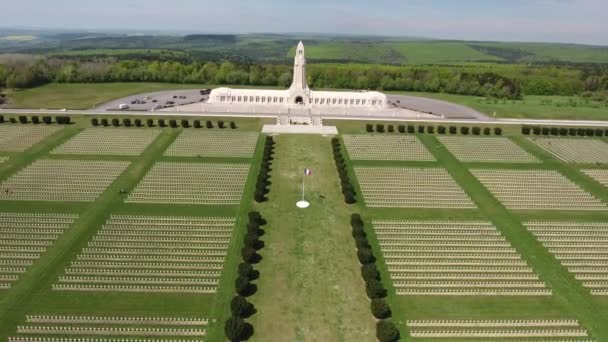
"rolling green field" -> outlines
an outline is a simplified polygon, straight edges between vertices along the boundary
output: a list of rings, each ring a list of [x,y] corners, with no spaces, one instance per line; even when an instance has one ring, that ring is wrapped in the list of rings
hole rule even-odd
[[[404,94],[415,96],[425,97],[437,99],[464,105],[477,110],[485,114],[490,117],[503,118],[513,118],[581,120],[608,120],[608,108],[605,104],[575,96],[568,97],[564,96],[525,96],[523,100],[509,100],[489,99],[481,97],[462,95],[457,95],[438,93],[428,93],[408,92]]]
[[[168,50],[181,57],[219,60],[223,59],[283,62],[291,59],[295,51],[294,47],[300,39],[304,41],[312,59],[323,61],[358,62],[377,64],[412,64],[461,63],[481,61],[499,61],[513,63],[546,62],[608,63],[608,48],[601,46],[593,46],[570,44],[538,43],[458,41],[391,37],[371,37],[316,35],[301,34],[297,35],[263,34],[228,35],[152,36],[112,36],[87,33],[63,36],[30,35],[25,34],[0,37],[0,51],[19,52],[20,48],[26,51],[36,50],[43,54],[69,56],[87,56],[96,55],[119,56],[123,54],[162,55],[161,50]]]
[[[436,42],[349,42],[322,43],[306,45],[306,54],[310,59],[319,61],[330,60],[336,61],[341,60],[364,63],[401,64],[443,64],[477,62],[501,61],[503,59],[476,50],[461,42],[448,42],[438,41]],[[287,53],[289,58],[295,54],[295,47]]]

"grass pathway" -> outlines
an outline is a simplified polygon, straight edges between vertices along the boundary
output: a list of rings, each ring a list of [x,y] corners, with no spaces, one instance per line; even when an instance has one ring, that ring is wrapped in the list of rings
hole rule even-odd
[[[259,312],[250,319],[256,331],[252,340],[259,341],[375,341],[375,327],[359,270],[354,243],[350,234],[349,221],[350,209],[343,201],[332,155],[330,141],[327,137],[290,135],[274,137],[277,143],[269,201],[256,207],[268,221],[264,237],[265,248],[261,250],[262,260],[258,268],[261,274],[258,284],[258,292],[251,299]],[[303,168],[311,168],[314,175],[307,177],[306,196],[312,206],[305,210],[298,210],[294,204],[299,199]]]
[[[434,136],[426,135],[420,135],[421,140],[453,177],[467,192],[478,206],[483,215],[493,222],[506,238],[536,272],[549,286],[553,291],[553,295],[557,302],[564,306],[573,318],[579,319],[598,341],[608,340],[608,330],[606,313],[602,311],[588,291],[547,251],[523,225],[521,219],[513,212],[508,210],[473,176],[469,170],[445,149]]]

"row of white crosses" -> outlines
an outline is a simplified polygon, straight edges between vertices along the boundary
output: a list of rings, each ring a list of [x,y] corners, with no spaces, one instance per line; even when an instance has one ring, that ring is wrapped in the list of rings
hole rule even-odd
[[[456,338],[473,339],[485,338],[489,339],[510,338],[515,338],[519,341],[536,341],[540,338],[547,341],[576,341],[581,342],[594,340],[589,338],[588,332],[575,320],[548,320],[543,320],[409,320],[405,323],[409,326],[410,335],[415,338],[431,338],[439,340],[452,340]]]
[[[4,124],[0,126],[0,151],[11,152],[21,152],[31,147],[62,128],[61,126],[55,125],[8,125]]]
[[[374,220],[373,224],[385,262],[398,295],[434,295],[449,296],[472,295],[550,295],[552,293],[491,223],[479,221],[396,221]]]
[[[80,291],[208,293],[215,293],[236,219],[225,217],[173,217],[113,215],[102,227],[89,243],[66,270],[65,275],[60,276],[58,283],[53,285],[53,290]]]
[[[241,163],[194,163],[172,162],[158,162],[154,166],[125,201],[131,203],[170,203],[193,204],[224,205],[239,205],[250,165]]]
[[[161,129],[153,129],[149,128],[145,129],[111,128],[88,128],[83,131],[62,145],[53,150],[51,154],[75,154],[112,155],[140,155],[154,140],[161,133]]]
[[[33,264],[46,250],[50,246],[67,230],[70,228],[78,216],[71,214],[51,214],[9,213],[0,213],[0,288],[10,288],[12,283],[16,281],[22,273],[26,272],[27,268]]]
[[[534,137],[529,139],[558,158],[566,162],[584,164],[595,164],[599,163],[604,164],[608,163],[608,144],[601,139],[587,138],[538,138]]]
[[[508,163],[540,163],[539,159],[526,151],[509,139],[505,137],[472,137],[450,136],[439,136],[438,139],[448,150],[452,154],[459,160],[463,162],[485,162]]]
[[[248,158],[253,156],[259,135],[259,132],[235,131],[221,131],[215,130],[211,131],[205,130],[185,130],[167,150],[164,156],[176,156],[193,157],[197,156],[206,157],[239,157]]]
[[[196,318],[121,316],[84,316],[34,315],[27,315],[25,324],[17,326],[17,335],[9,337],[8,341],[16,342],[124,342],[165,341],[169,342],[184,341],[201,341],[207,334],[206,328],[209,322],[206,318]]]
[[[18,172],[0,184],[0,200],[58,201],[69,201],[92,202],[129,166],[129,162],[123,161],[104,161],[43,159],[36,161],[24,169]]]
[[[393,167],[357,167],[353,168],[360,185],[365,202],[368,207],[390,207],[413,208],[475,208],[475,205],[461,187],[456,183],[445,169],[439,168]]]
[[[343,135],[343,139],[349,155],[352,160],[388,160],[411,161],[435,161],[434,157],[416,136],[407,135]]]
[[[527,222],[526,226],[547,249],[579,280],[595,295],[608,295],[608,253],[608,224],[604,222],[542,222]]]
[[[534,209],[557,210],[606,210],[608,206],[600,200],[582,189],[576,184],[556,171],[552,170],[519,170],[471,169],[472,174],[501,202],[509,209]]]

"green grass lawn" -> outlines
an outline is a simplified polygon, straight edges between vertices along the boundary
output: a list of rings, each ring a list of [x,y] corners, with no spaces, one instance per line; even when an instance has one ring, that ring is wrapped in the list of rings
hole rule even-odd
[[[375,341],[374,320],[370,313],[369,304],[360,275],[354,242],[349,227],[351,209],[343,201],[331,150],[330,138],[315,136],[281,135],[276,137],[276,152],[271,175],[271,190],[268,202],[255,206],[268,221],[263,237],[265,248],[261,250],[262,260],[258,268],[261,274],[258,284],[259,290],[252,298],[258,312],[252,320],[255,330],[254,341]],[[304,210],[297,209],[295,204],[301,197],[301,184],[304,168],[310,168],[314,173],[306,179],[306,197],[311,203],[311,207]]]
[[[570,97],[562,96],[527,96],[522,100],[509,100],[487,99],[482,97],[436,93],[405,92],[408,95],[426,97],[461,104],[470,107],[488,115],[490,117],[503,118],[559,119],[584,120],[608,120],[608,107],[604,104],[592,101],[587,101],[579,97],[574,96]],[[571,105],[576,102],[576,106]]]

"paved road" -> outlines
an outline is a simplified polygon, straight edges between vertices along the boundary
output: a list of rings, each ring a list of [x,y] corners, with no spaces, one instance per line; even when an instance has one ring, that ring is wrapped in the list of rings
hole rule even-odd
[[[587,126],[608,127],[608,121],[568,120],[545,120],[523,119],[493,119],[487,118],[474,120],[468,119],[438,118],[421,118],[386,116],[366,115],[337,115],[329,114],[320,116],[325,120],[337,119],[342,120],[379,120],[409,122],[429,122],[449,124],[490,124],[519,125],[541,125],[564,126]],[[151,116],[161,116],[165,117],[173,115],[188,117],[229,117],[240,118],[244,117],[257,118],[277,118],[277,114],[259,113],[241,113],[209,112],[204,113],[196,112],[147,112],[143,111],[139,112],[111,111],[77,110],[62,111],[58,110],[7,109],[0,109],[0,114],[8,114],[41,115],[49,114],[56,115],[74,115],[107,116],[142,115]]]
[[[486,115],[466,106],[440,100],[414,96],[404,95],[387,95],[390,102],[398,107],[436,115],[442,115],[446,118],[459,119],[489,119]]]

